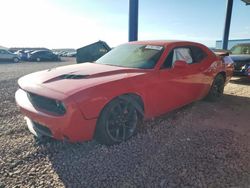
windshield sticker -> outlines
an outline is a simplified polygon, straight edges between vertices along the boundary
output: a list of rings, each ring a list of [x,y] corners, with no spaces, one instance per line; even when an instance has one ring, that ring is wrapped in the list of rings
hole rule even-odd
[[[161,46],[148,45],[144,48],[146,49],[159,50],[159,51],[162,50],[163,47]]]

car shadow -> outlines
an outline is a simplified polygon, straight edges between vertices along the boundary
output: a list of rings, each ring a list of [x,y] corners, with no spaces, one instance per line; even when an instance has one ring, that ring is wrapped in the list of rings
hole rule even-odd
[[[234,116],[236,112],[241,113],[244,109],[244,104],[250,106],[250,98],[230,95],[225,95],[222,100],[216,103],[212,103],[202,100],[185,106],[179,109],[143,123],[146,127],[144,130],[150,127],[148,131],[152,133],[139,132],[139,135],[124,143],[109,147],[101,145],[94,141],[74,144],[50,140],[41,143],[47,154],[54,170],[65,187],[107,187],[112,186],[104,183],[111,182],[124,182],[124,184],[118,184],[122,187],[132,187],[137,184],[126,184],[127,178],[136,171],[139,175],[138,183],[142,180],[147,181],[146,175],[150,169],[145,168],[144,165],[158,163],[154,158],[156,155],[151,156],[150,148],[153,149],[158,148],[157,152],[161,150],[165,151],[164,155],[168,156],[166,148],[172,145],[178,145],[180,141],[178,138],[179,132],[172,126],[167,126],[162,134],[157,133],[157,140],[149,139],[155,132],[154,127],[146,125],[151,122],[156,126],[160,126],[161,122],[166,121],[176,121],[177,125],[184,116],[192,115],[194,121],[198,117],[199,121],[192,123],[201,123],[208,118],[215,117],[214,121],[223,120],[218,112],[223,114],[223,110],[228,109],[225,113],[228,113],[227,116]],[[198,134],[197,138],[195,137],[191,139],[196,140],[198,145],[201,141],[210,137],[209,135],[214,135],[218,131],[218,138],[225,136],[225,139],[228,139],[227,134],[233,134],[231,130],[223,127],[218,127],[213,133],[209,133],[209,130]],[[200,160],[199,156],[191,155],[188,149],[182,148],[180,154],[186,156],[186,159],[191,159],[197,157],[197,160]],[[183,167],[177,166],[181,157],[177,156],[175,158],[171,157],[172,168],[180,168],[180,172]],[[219,145],[224,145],[221,143],[217,146],[213,139],[218,139],[212,136],[210,145],[205,147],[214,147],[220,152]],[[207,167],[194,163],[193,168],[200,166],[196,175]],[[161,170],[168,172],[169,164],[162,164]],[[171,147],[171,152],[178,153],[179,151],[178,147]],[[248,120],[246,113],[244,117],[238,117],[242,122]],[[214,150],[207,151],[207,156],[214,156]],[[176,176],[174,180],[180,181],[182,177]],[[188,137],[192,138],[191,134],[186,127]],[[202,152],[197,148],[193,148],[197,153]],[[222,165],[222,169],[227,169],[230,167]],[[203,134],[209,134],[204,137],[198,137]],[[216,160],[212,157],[208,157],[208,160]],[[144,172],[138,172],[138,169],[144,169]],[[170,135],[164,135],[169,131]],[[216,115],[221,117],[216,119]],[[220,176],[219,172],[216,172],[218,176]],[[185,161],[180,162],[185,164]],[[229,153],[230,148],[227,149]]]
[[[230,82],[230,83],[244,85],[250,85],[250,79],[248,77],[244,76],[245,77],[241,76],[240,77],[238,76],[236,77],[232,77],[235,79],[231,79]]]

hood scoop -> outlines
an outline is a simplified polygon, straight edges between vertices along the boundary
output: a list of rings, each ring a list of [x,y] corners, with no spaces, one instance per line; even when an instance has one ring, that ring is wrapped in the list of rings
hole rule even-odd
[[[65,75],[61,75],[57,77],[50,79],[42,83],[48,83],[56,81],[65,79],[74,80],[87,78],[89,75],[74,74],[63,74]]]
[[[74,74],[63,74],[65,75],[61,75],[60,78],[61,79],[83,79],[89,76],[89,75]]]

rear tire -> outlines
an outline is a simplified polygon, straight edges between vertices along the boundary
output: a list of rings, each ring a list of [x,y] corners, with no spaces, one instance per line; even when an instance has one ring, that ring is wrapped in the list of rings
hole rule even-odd
[[[225,81],[225,80],[222,74],[218,74],[215,78],[208,94],[206,97],[207,100],[210,101],[214,102],[219,100],[222,96],[224,91]]]
[[[36,59],[37,62],[40,62],[41,60],[38,56]]]
[[[98,120],[96,128],[95,138],[99,143],[107,145],[112,145],[120,143],[127,140],[133,136],[137,131],[137,127],[140,121],[140,119],[138,115],[138,112],[131,101],[125,95],[124,97],[115,99],[105,106]]]

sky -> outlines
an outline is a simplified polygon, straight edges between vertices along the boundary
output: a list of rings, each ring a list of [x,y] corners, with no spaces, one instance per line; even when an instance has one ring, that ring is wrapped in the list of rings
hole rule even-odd
[[[97,41],[102,40],[107,42],[112,47],[128,41],[128,0],[0,0],[0,46],[11,47],[36,47],[59,48],[78,48]],[[150,40],[169,39],[186,40],[200,42],[210,47],[215,46],[215,41],[222,39],[224,26],[227,0],[143,0],[139,0],[139,17],[138,40]],[[233,10],[230,34],[230,39],[242,39],[246,38],[250,39],[250,6],[246,6],[241,0],[234,0]]]

